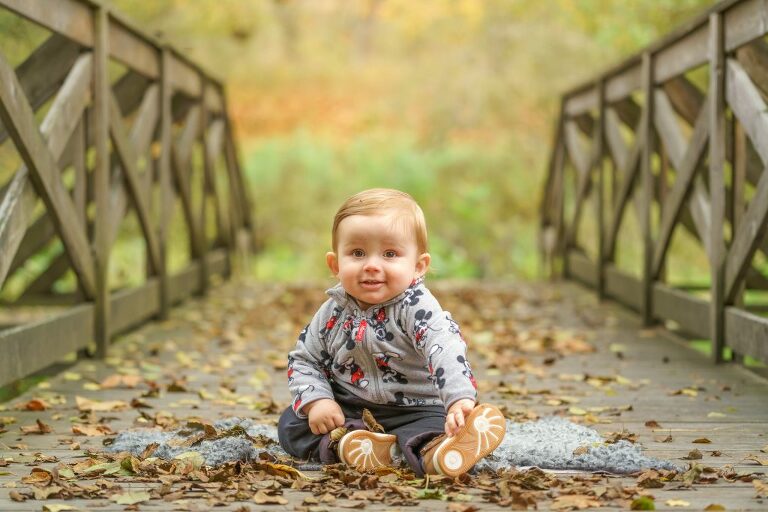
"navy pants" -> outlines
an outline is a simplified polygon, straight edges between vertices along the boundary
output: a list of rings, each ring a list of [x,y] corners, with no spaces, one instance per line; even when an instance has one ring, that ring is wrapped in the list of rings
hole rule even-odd
[[[443,406],[426,406],[418,407],[375,404],[362,399],[344,390],[334,387],[334,399],[339,405],[345,417],[345,425],[349,430],[366,429],[362,419],[363,409],[368,409],[387,434],[395,434],[405,459],[418,476],[423,476],[424,472],[420,452],[421,447],[435,437],[444,433],[444,429],[446,414]],[[281,415],[278,426],[279,443],[288,454],[299,459],[318,461],[324,464],[340,462],[335,451],[328,448],[330,440],[329,434],[316,435],[311,432],[307,418],[298,418],[289,406]]]

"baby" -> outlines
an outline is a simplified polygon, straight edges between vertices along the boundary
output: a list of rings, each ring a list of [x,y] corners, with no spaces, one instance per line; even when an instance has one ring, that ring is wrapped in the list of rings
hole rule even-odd
[[[435,474],[457,476],[466,472],[501,443],[507,423],[497,407],[486,404],[476,405],[477,390],[459,326],[441,306],[422,282],[430,264],[424,215],[417,203],[406,193],[390,189],[370,189],[348,198],[335,215],[332,232],[332,251],[326,254],[326,263],[340,283],[326,292],[330,296],[300,335],[295,349],[289,354],[288,380],[293,402],[280,417],[278,431],[280,444],[289,455],[328,464],[340,461],[364,470],[390,464],[399,448],[416,475]],[[387,433],[369,431],[361,417],[367,408]],[[343,426],[348,429],[336,446],[330,437],[330,431]]]

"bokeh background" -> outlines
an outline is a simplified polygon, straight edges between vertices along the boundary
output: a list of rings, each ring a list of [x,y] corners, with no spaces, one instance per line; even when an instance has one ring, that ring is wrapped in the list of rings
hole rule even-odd
[[[252,275],[265,280],[307,280],[327,278],[324,255],[329,246],[331,220],[339,204],[353,192],[376,185],[406,189],[420,202],[427,216],[435,277],[526,278],[537,276],[537,211],[560,94],[616,63],[715,3],[710,0],[157,0],[103,0],[148,32],[168,40],[227,83],[230,109],[239,142],[241,159],[255,200],[260,252],[253,262]],[[113,252],[116,280],[129,283],[136,267],[136,256],[127,248]],[[7,45],[30,38],[27,25],[1,22]],[[136,255],[143,252],[140,237],[136,237]]]

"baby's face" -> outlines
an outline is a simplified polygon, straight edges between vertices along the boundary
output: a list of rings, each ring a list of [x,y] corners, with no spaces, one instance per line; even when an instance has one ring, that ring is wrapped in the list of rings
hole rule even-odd
[[[346,292],[355,297],[363,308],[382,303],[402,293],[415,279],[424,275],[429,265],[429,253],[419,254],[415,236],[406,230],[403,222],[398,220],[391,214],[369,216],[355,215],[346,218],[337,226],[337,235],[338,245],[336,254],[330,251],[327,255],[327,262],[330,269],[339,279]]]

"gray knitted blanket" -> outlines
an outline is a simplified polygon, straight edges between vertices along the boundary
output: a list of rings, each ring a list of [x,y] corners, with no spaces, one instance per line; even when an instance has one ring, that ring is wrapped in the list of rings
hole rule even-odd
[[[535,422],[519,423],[507,422],[507,433],[502,443],[492,454],[477,465],[477,469],[498,469],[527,466],[556,470],[601,471],[619,474],[633,473],[645,469],[681,469],[671,462],[644,456],[640,446],[623,440],[608,444],[596,430],[556,417],[548,417]],[[229,437],[213,440],[205,440],[190,447],[179,446],[184,438],[178,431],[165,432],[151,429],[137,429],[120,432],[108,449],[113,452],[130,452],[138,456],[150,443],[159,443],[153,455],[169,460],[184,452],[195,451],[202,455],[207,465],[216,466],[229,461],[248,460],[257,457],[260,450],[254,447],[251,441],[244,437]],[[239,425],[252,437],[264,436],[276,442],[262,449],[274,455],[285,457],[285,453],[277,443],[277,432],[275,426],[261,425],[247,419],[229,418],[213,423],[218,432]],[[320,469],[317,464],[303,466],[305,470]],[[579,449],[579,455],[574,455],[575,449]]]

